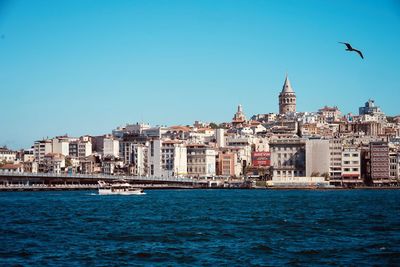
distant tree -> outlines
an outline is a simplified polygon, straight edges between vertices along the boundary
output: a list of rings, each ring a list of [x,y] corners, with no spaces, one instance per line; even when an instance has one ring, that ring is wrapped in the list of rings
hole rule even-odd
[[[391,123],[395,123],[395,117],[392,116],[388,116],[386,117],[388,122]]]
[[[329,177],[329,173],[327,172],[324,173],[320,175],[326,179],[330,178]]]
[[[66,158],[65,161],[65,166],[66,168],[72,166],[72,162],[70,158]]]
[[[210,128],[215,129],[219,128],[219,127],[216,123],[212,122],[209,124]]]
[[[217,128],[223,129],[227,129],[228,127],[226,123],[222,123],[220,124],[219,124]]]
[[[318,172],[312,172],[311,175],[311,177],[316,177],[320,176],[320,173]]]

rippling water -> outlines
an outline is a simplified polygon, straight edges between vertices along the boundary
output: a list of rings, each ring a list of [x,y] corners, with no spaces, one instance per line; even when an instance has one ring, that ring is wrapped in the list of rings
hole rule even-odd
[[[141,265],[204,265],[208,266],[223,265],[330,265],[400,265],[400,190],[302,191],[230,190],[153,190],[142,196],[98,196],[89,191],[63,192],[0,192],[0,265],[87,265],[110,266]]]

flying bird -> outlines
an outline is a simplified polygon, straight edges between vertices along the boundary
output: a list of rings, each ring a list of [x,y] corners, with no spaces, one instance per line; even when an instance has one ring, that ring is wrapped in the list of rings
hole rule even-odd
[[[352,51],[356,52],[360,55],[363,60],[364,58],[362,52],[356,49],[355,49],[348,43],[342,42],[338,42],[344,44],[345,44],[347,48],[346,51],[348,51],[352,52]]]

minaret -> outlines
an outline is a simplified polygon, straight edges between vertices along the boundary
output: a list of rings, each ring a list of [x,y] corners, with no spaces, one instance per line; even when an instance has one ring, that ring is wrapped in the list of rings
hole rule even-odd
[[[296,112],[296,96],[291,86],[288,76],[286,74],[286,78],[281,92],[279,95],[279,113],[281,114],[285,114],[292,113]]]

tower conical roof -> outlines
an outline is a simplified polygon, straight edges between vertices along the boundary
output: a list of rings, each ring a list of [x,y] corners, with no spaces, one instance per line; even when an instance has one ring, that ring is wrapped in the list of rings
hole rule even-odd
[[[294,93],[294,91],[291,86],[288,76],[287,74],[285,80],[282,91],[282,93]]]

